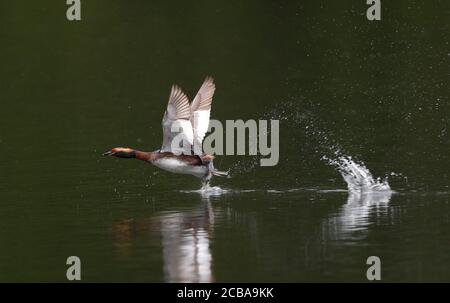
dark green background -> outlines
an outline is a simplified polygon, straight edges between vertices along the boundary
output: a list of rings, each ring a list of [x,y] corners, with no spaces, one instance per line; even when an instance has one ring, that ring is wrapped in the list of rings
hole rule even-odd
[[[163,269],[195,249],[192,237],[207,240],[213,281],[365,281],[366,257],[377,254],[383,260],[383,281],[449,281],[449,170],[450,166],[449,43],[450,6],[448,1],[382,1],[382,21],[367,21],[365,0],[341,1],[82,1],[82,21],[67,22],[65,1],[0,1],[0,281],[65,281],[66,257],[77,254],[82,260],[82,281],[170,281]],[[214,75],[217,87],[211,116],[216,119],[280,119],[280,165],[264,168],[256,166],[253,157],[218,156],[215,165],[222,169],[232,168],[233,179],[214,179],[214,185],[231,191],[219,197],[180,192],[200,188],[198,179],[168,174],[143,163],[100,157],[102,152],[119,145],[154,151],[161,146],[162,136],[160,124],[172,82],[180,84],[192,98],[206,75]],[[347,187],[336,170],[319,159],[324,155],[332,155],[336,150],[365,162],[376,177],[394,172],[402,175],[389,179],[395,191],[388,204],[377,198],[347,200],[347,192],[324,192],[320,189],[343,189]]]

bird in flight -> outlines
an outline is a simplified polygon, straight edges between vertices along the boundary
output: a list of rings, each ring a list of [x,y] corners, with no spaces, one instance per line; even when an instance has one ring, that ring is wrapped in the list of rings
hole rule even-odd
[[[163,135],[163,142],[160,150],[149,152],[141,151],[130,148],[118,147],[112,149],[102,154],[105,156],[112,156],[120,158],[133,158],[148,162],[162,169],[173,173],[182,174],[188,174],[202,179],[205,186],[213,176],[228,176],[228,172],[219,171],[214,167],[213,162],[214,156],[204,153],[202,148],[203,140],[208,129],[209,124],[212,100],[215,90],[214,78],[207,76],[191,104],[186,95],[179,86],[173,85],[171,91],[167,107],[162,121]]]

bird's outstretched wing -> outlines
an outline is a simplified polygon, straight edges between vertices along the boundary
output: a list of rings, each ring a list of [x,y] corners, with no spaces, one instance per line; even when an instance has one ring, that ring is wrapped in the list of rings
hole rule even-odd
[[[162,121],[163,135],[163,143],[161,148],[161,152],[171,152],[175,154],[180,154],[184,151],[190,151],[193,144],[193,131],[190,119],[191,115],[189,101],[187,97],[178,85],[173,85],[171,91],[166,112]],[[185,146],[172,146],[173,139],[180,133],[184,141]]]
[[[204,81],[197,94],[193,100],[190,107],[190,121],[192,125],[193,131],[193,136],[194,154],[199,155],[203,154],[202,143],[209,126],[210,115],[212,100],[215,90],[215,86],[213,77],[208,76]]]

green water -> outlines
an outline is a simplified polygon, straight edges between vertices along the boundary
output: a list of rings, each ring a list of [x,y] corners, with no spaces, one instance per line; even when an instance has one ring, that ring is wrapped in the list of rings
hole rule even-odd
[[[382,282],[450,281],[449,157],[450,143],[449,63],[450,13],[449,1],[382,1],[382,21],[370,22],[365,18],[366,1],[123,1],[82,1],[82,21],[67,22],[65,1],[4,1],[0,1],[0,281],[66,281],[67,256],[79,256],[82,263],[82,281],[246,281],[366,281],[367,256],[379,256],[382,263]],[[218,156],[215,163],[219,169],[232,168],[232,179],[214,179],[212,184],[223,190],[200,194],[200,182],[194,178],[169,174],[143,162],[101,157],[102,152],[121,145],[146,150],[158,149],[162,141],[161,121],[172,82],[180,84],[192,98],[207,74],[215,76],[217,88],[211,116],[217,120],[280,118],[280,163],[275,167],[260,167],[252,156]],[[395,174],[388,179],[394,194],[351,196],[346,191],[346,185],[338,171],[320,158],[338,152],[363,162],[376,177]]]

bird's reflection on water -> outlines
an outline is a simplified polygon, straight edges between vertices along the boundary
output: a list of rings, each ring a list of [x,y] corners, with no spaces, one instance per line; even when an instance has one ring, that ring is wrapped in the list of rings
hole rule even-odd
[[[112,228],[114,245],[119,255],[129,261],[133,262],[131,251],[138,251],[143,239],[146,244],[157,249],[158,254],[149,249],[149,262],[161,262],[163,280],[167,282],[215,282],[214,262],[221,263],[220,256],[212,256],[212,242],[214,238],[214,227],[226,224],[233,229],[240,224],[261,220],[261,217],[255,217],[255,212],[247,212],[237,204],[217,204],[212,207],[211,199],[221,199],[225,196],[217,197],[215,191],[206,193],[190,193],[189,198],[200,199],[193,208],[173,211],[164,211],[150,217],[139,219],[128,219],[115,221]],[[297,234],[298,225],[289,225],[284,230],[272,229],[270,236],[265,233],[264,221],[256,231],[254,226],[247,226],[242,236],[247,237],[245,252],[255,245],[259,247],[254,253],[259,255],[253,256],[271,263],[265,265],[275,272],[284,267],[285,259],[279,258],[280,246],[269,244],[278,242],[289,235],[296,235],[296,243],[287,254],[296,259],[297,269],[289,267],[285,269],[295,276],[302,277],[302,271],[321,270],[321,264],[331,256],[330,246],[338,243],[346,245],[359,245],[367,239],[372,225],[385,221],[389,216],[389,204],[392,192],[387,191],[372,193],[349,193],[346,199],[337,210],[333,210],[333,206],[326,207],[321,219],[311,219],[305,212],[314,210],[314,204],[301,208],[295,221],[288,220],[301,225],[305,222],[311,222],[310,229],[303,229]],[[218,249],[230,249],[235,244],[219,242],[213,245]],[[297,216],[286,209],[281,208],[282,212],[277,215],[289,218]],[[265,209],[264,202],[257,203],[256,209]],[[248,218],[240,223],[235,220],[240,217]],[[299,247],[304,247],[304,253],[299,253]],[[305,196],[291,196],[292,199],[297,199]],[[336,193],[326,193],[336,198]],[[270,200],[271,194],[264,197]],[[236,213],[242,214],[236,217]],[[299,202],[298,207],[302,207]]]
[[[170,213],[159,216],[162,241],[164,270],[165,280],[169,282],[214,282],[214,276],[212,270],[212,255],[210,249],[210,239],[213,232],[214,218],[214,214],[209,200],[202,200],[201,204],[198,208],[182,213]]]
[[[354,193],[350,192],[346,202],[338,211],[326,218],[324,224],[324,228],[326,232],[326,238],[329,240],[360,240],[367,236],[368,229],[371,224],[375,222],[376,223],[378,218],[384,216],[388,210],[390,200],[392,195],[392,191],[384,191],[380,192],[370,192],[366,193],[356,192]]]
[[[114,245],[121,256],[126,258],[130,257],[134,238],[136,238],[145,233],[150,234],[159,233],[162,249],[164,280],[167,282],[214,282],[214,275],[212,271],[212,256],[210,246],[210,240],[213,234],[214,218],[214,212],[208,195],[201,195],[201,201],[197,207],[185,211],[167,212],[163,212],[154,217],[141,219],[128,219],[118,220],[113,223],[112,229]]]

